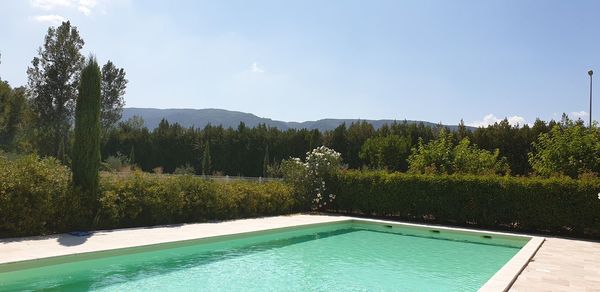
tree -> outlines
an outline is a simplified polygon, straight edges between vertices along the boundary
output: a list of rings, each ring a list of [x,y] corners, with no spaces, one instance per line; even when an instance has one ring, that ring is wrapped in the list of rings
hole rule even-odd
[[[504,174],[509,173],[509,167],[504,158],[499,158],[499,149],[492,152],[482,149],[478,149],[476,145],[471,145],[469,139],[464,138],[454,147],[452,134],[442,128],[437,139],[425,144],[422,140],[418,142],[418,147],[413,149],[409,159],[409,171],[416,173],[426,173],[449,174],[457,173],[466,174]]]
[[[104,130],[114,127],[121,118],[124,104],[124,95],[128,81],[125,77],[125,72],[123,68],[118,68],[109,60],[102,68],[101,97],[102,95],[101,125]]]
[[[268,143],[266,146],[265,153],[263,161],[263,171],[262,175],[263,177],[267,177],[268,175],[268,168],[270,164],[269,152],[269,148]]]
[[[560,123],[553,126],[549,133],[541,133],[537,141],[533,143],[533,152],[529,153],[529,161],[535,173],[545,176],[558,175],[566,175],[575,178],[584,173],[592,172],[600,175],[600,134],[597,126],[589,127],[585,127],[582,121],[574,122],[565,117]]]
[[[6,150],[13,151],[17,147],[16,145],[17,136],[24,127],[26,122],[26,117],[27,103],[25,95],[25,90],[21,88],[12,89],[7,82],[0,80],[0,145]]]
[[[32,59],[32,66],[27,69],[29,92],[31,96],[31,106],[36,118],[36,122],[40,135],[39,151],[45,155],[53,155],[65,162],[66,158],[69,131],[73,117],[80,71],[85,59],[80,52],[84,44],[77,29],[67,21],[56,28],[50,27],[47,32],[43,46],[38,49],[39,56]]]
[[[463,119],[461,119],[459,125],[458,124],[458,129],[456,134],[459,141],[463,139],[464,138],[470,137],[472,133],[467,129],[464,123]]]
[[[202,174],[205,175],[209,175],[211,174],[212,166],[210,148],[210,143],[208,139],[207,139],[205,143],[205,146],[203,151],[202,160]]]
[[[390,135],[385,137],[377,136],[369,138],[362,146],[360,153],[360,158],[368,165],[373,168],[384,169],[392,171],[407,171],[407,159],[410,153],[411,149],[410,139],[406,137],[401,137],[397,135]]]
[[[348,156],[349,152],[349,143],[348,139],[347,130],[345,123],[343,123],[337,127],[332,131],[326,132],[327,140],[328,140],[326,144],[329,147],[342,154],[342,156],[345,160]]]
[[[469,138],[463,138],[454,149],[453,170],[455,173],[470,174],[508,174],[510,170],[505,157],[500,157],[500,152],[498,148],[493,151],[488,151],[483,149],[479,149],[476,145],[471,144]]]
[[[357,168],[361,167],[363,163],[360,158],[360,151],[363,144],[373,135],[375,131],[372,125],[364,121],[358,121],[350,125],[347,130],[347,138],[348,148],[346,156],[345,161],[350,168]]]
[[[82,71],[75,115],[75,126],[72,168],[73,172],[73,182],[75,186],[80,187],[84,195],[82,202],[85,206],[94,210],[95,198],[98,186],[99,177],[98,173],[100,164],[100,113],[101,101],[100,90],[101,76],[100,69],[94,57],[90,56],[85,67]]]

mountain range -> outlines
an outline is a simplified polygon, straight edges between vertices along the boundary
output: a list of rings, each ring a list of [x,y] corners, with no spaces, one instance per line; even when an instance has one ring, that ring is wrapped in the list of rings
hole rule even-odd
[[[378,128],[385,124],[391,124],[394,122],[404,122],[405,120],[400,120],[383,119],[379,120],[357,119],[334,119],[330,118],[313,121],[297,122],[292,122],[280,121],[261,117],[248,113],[218,109],[167,109],[145,108],[124,108],[122,118],[122,122],[134,116],[140,116],[144,120],[145,126],[151,129],[155,129],[163,118],[172,123],[178,123],[184,127],[193,127],[202,128],[208,124],[215,125],[221,125],[226,128],[230,127],[237,128],[241,121],[248,127],[255,127],[260,124],[264,124],[270,127],[275,127],[281,130],[294,129],[317,129],[321,131],[325,131],[334,129],[343,123],[349,126],[352,122],[365,121]],[[423,123],[429,126],[434,126],[438,124],[422,121],[406,120],[407,123]],[[452,130],[456,130],[458,125],[445,125]]]

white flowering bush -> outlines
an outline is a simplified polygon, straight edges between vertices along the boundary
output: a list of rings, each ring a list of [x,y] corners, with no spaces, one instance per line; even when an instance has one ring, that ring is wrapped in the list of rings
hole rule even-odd
[[[336,196],[328,190],[326,181],[340,169],[341,165],[341,154],[332,149],[322,146],[316,148],[306,154],[305,162],[298,158],[283,161],[281,166],[283,175],[285,180],[294,186],[301,202],[305,202],[314,210],[325,209],[328,203],[332,203]]]

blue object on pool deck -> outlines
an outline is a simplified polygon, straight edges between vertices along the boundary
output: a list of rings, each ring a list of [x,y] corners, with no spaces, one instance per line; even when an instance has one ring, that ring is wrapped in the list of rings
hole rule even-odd
[[[86,236],[90,236],[92,233],[88,231],[71,231],[73,232],[68,232],[69,235],[80,237]]]

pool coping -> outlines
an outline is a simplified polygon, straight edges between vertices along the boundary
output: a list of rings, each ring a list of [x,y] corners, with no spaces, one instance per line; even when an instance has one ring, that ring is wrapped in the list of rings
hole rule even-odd
[[[238,235],[265,232],[280,229],[335,223],[342,223],[367,222],[400,226],[481,234],[525,238],[529,238],[528,242],[499,270],[481,287],[478,291],[507,291],[545,240],[541,237],[509,233],[432,225],[344,216],[295,214],[293,215],[236,220],[213,223],[200,223],[171,226],[162,226],[95,231],[89,239],[94,239],[86,243],[87,238],[82,243],[70,245],[69,240],[75,240],[79,238],[66,234],[61,234],[45,236],[0,239],[0,267],[35,265],[36,262],[89,254],[118,252],[130,249],[159,246]]]

